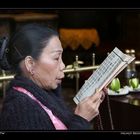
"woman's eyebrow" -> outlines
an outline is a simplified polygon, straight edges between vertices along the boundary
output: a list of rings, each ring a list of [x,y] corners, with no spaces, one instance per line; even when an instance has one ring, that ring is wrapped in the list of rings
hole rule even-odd
[[[64,51],[62,50],[53,50],[50,52],[55,53],[62,53]]]

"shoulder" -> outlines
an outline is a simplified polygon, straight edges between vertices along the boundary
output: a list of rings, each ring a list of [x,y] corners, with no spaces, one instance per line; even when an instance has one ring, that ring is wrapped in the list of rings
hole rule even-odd
[[[24,94],[14,90],[10,90],[7,94],[5,98],[2,106],[1,115],[6,116],[7,116],[7,120],[10,117],[21,118],[25,118],[29,115],[30,117],[30,115],[39,114],[44,116],[44,115],[46,116],[44,112],[38,104],[27,95]]]
[[[7,110],[8,108],[9,112],[11,110],[15,110],[19,108],[20,108],[25,111],[25,110],[28,111],[31,109],[32,109],[36,106],[37,106],[35,102],[36,101],[34,101],[29,97],[27,96],[29,95],[26,95],[20,92],[13,89],[12,89],[8,91],[7,90],[6,94],[3,104],[3,108],[1,109],[5,109]]]

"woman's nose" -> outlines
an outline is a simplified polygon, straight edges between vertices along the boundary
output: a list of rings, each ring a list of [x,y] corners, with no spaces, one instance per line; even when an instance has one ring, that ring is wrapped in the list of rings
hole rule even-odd
[[[60,65],[61,70],[64,70],[65,69],[65,65],[63,61],[61,61],[61,67]]]

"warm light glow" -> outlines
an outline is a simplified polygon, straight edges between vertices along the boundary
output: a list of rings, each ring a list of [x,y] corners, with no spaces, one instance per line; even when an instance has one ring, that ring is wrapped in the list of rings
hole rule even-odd
[[[93,42],[96,46],[99,46],[100,41],[99,36],[97,30],[92,28],[93,29],[65,29],[63,28],[59,30],[60,36],[60,40],[61,38],[63,48],[65,48],[69,46],[71,49],[75,50],[81,45],[83,48],[88,49],[92,46]]]

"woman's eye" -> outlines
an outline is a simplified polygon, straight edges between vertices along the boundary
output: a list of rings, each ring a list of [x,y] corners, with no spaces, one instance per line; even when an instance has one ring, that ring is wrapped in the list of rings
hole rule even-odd
[[[54,60],[59,60],[59,58],[54,58]]]

